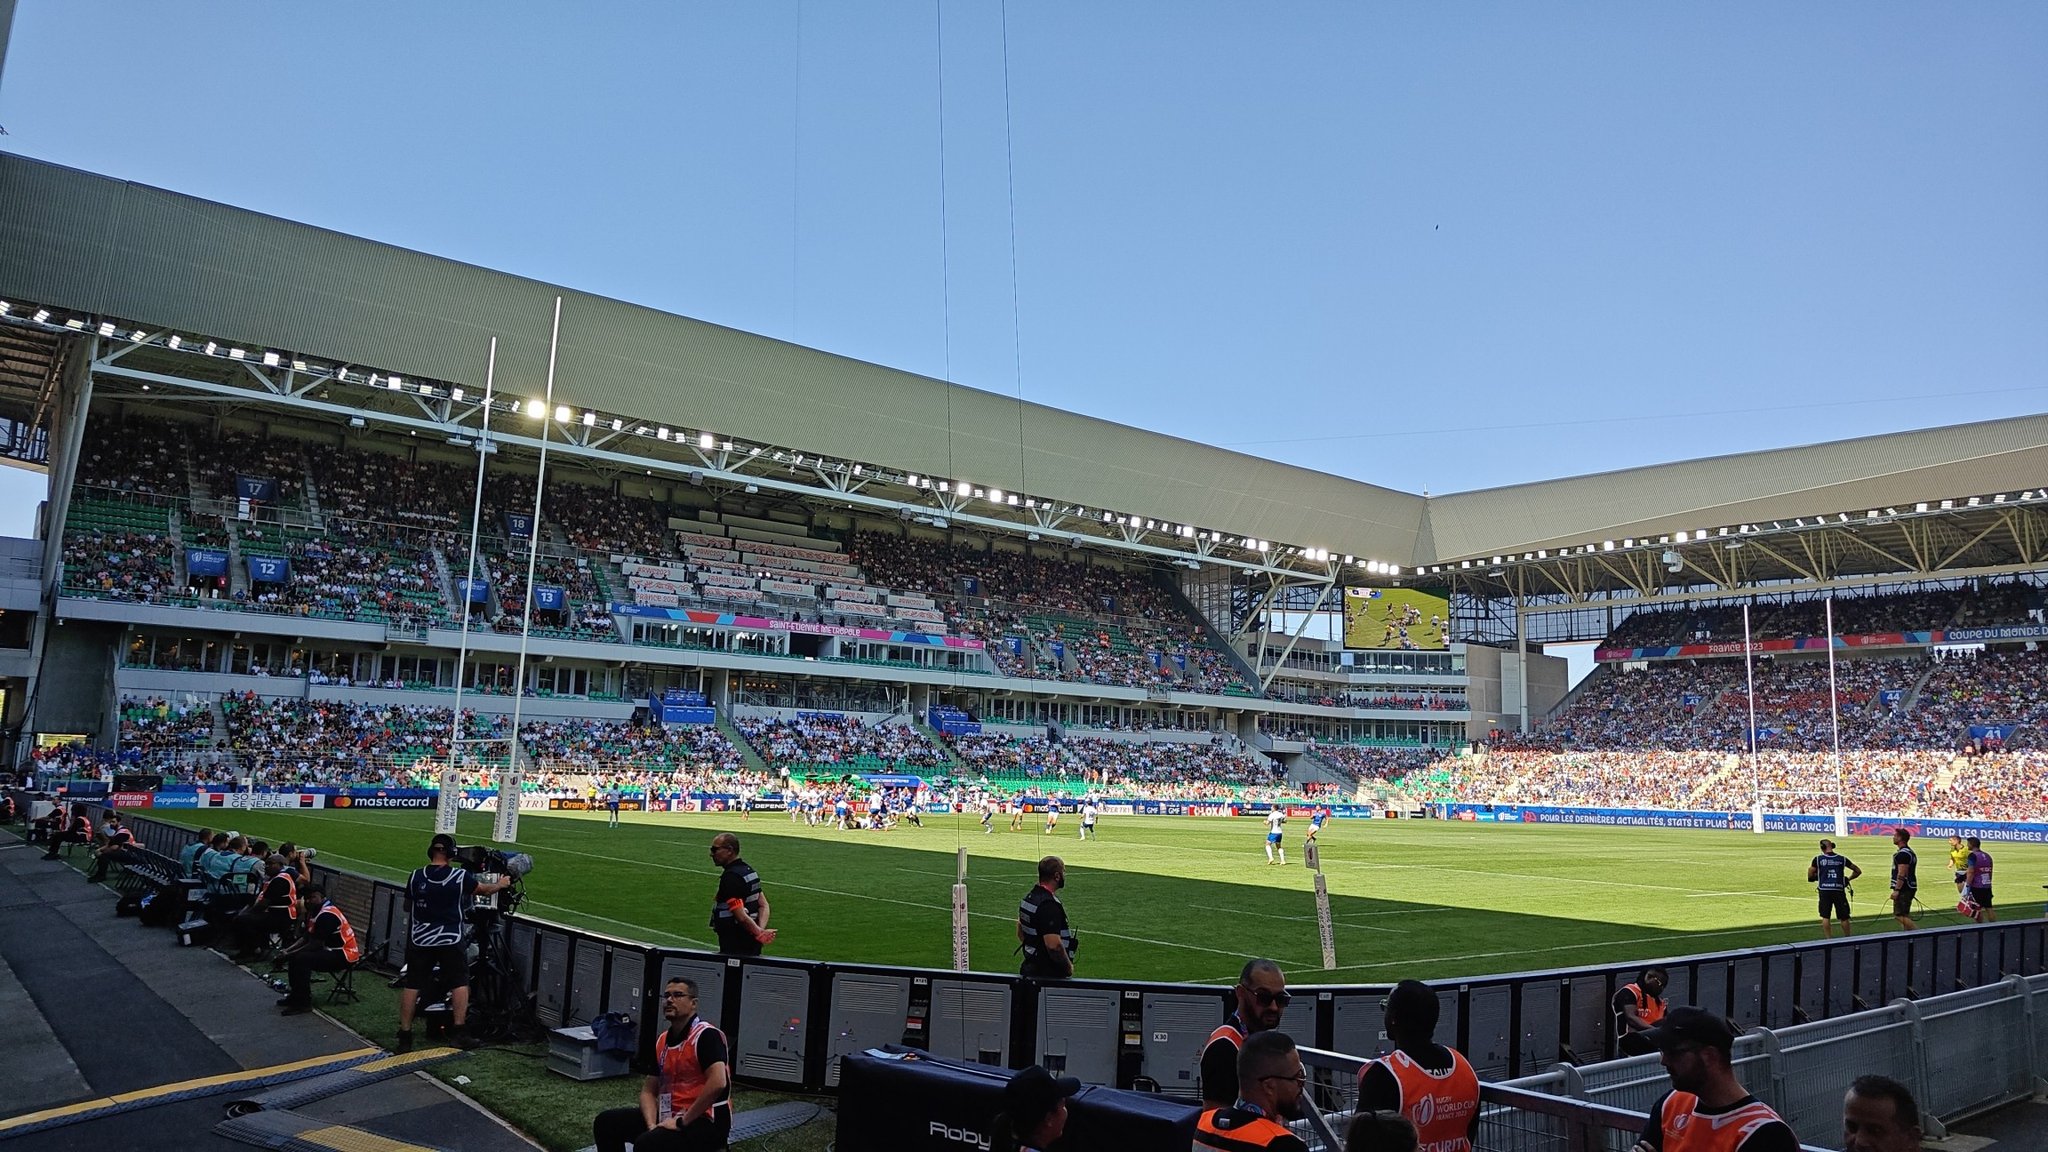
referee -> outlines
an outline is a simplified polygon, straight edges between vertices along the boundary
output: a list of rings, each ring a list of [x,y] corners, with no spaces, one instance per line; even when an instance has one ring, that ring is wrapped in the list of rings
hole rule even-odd
[[[1836,853],[1834,840],[1824,838],[1818,843],[1822,852],[1811,860],[1807,880],[1818,885],[1819,915],[1825,938],[1832,938],[1833,921],[1839,918],[1845,938],[1852,935],[1850,905],[1848,895],[1849,884],[1862,875],[1861,869],[1846,857]]]

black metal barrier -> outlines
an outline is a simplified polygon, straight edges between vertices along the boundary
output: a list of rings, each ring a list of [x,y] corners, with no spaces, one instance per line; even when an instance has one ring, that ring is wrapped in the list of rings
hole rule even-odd
[[[774,958],[739,958],[638,943],[518,915],[509,927],[511,965],[547,1028],[582,1023],[604,1012],[625,1012],[640,1023],[641,1066],[649,1064],[659,1023],[656,994],[667,977],[684,974],[699,983],[701,1008],[728,1034],[736,1075],[756,1083],[813,1091],[838,1089],[840,1056],[891,1043],[921,1048],[938,1057],[1015,1068],[1034,1063],[1090,1083],[1127,1088],[1143,1076],[1172,1096],[1196,1097],[1200,1051],[1224,1012],[1228,990],[1222,986],[1080,979],[1044,982],[1014,976]],[[2034,919],[1706,954],[1653,962],[1669,970],[1668,1002],[1706,1007],[1747,1026],[1779,1027],[1998,982],[2008,976],[2048,973],[2048,920]],[[1444,1004],[1437,1037],[1459,1047],[1489,1081],[1528,1076],[1558,1062],[1591,1063],[1613,1055],[1612,997],[1645,966],[1640,963],[1430,981]],[[1297,984],[1280,1027],[1305,1045],[1361,1056],[1384,1055],[1383,1003],[1391,984],[1327,986]],[[315,861],[313,871],[355,926],[373,963],[397,964],[408,927],[402,886],[334,870]],[[128,823],[146,847],[174,858],[197,831],[136,816]]]

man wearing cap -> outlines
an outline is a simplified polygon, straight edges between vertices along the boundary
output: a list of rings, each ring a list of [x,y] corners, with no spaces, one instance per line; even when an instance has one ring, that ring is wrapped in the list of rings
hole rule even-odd
[[[1749,1093],[1734,1075],[1731,1060],[1735,1029],[1727,1020],[1702,1009],[1691,1006],[1672,1008],[1658,1026],[1645,1033],[1645,1039],[1658,1047],[1673,1088],[1652,1106],[1642,1137],[1630,1152],[1799,1152],[1800,1144],[1791,1129],[1771,1108]]]
[[[1861,869],[1846,857],[1836,853],[1834,840],[1823,838],[1820,843],[1821,854],[1813,858],[1809,866],[1808,881],[1816,884],[1819,898],[1819,915],[1825,938],[1832,938],[1834,920],[1839,919],[1846,938],[1852,934],[1851,914],[1848,896],[1849,884],[1862,875]]]
[[[1277,1028],[1291,997],[1286,988],[1284,975],[1274,960],[1256,957],[1245,964],[1234,990],[1234,1008],[1210,1035],[1199,1064],[1202,1099],[1206,1107],[1224,1107],[1237,1098],[1237,1058],[1248,1036]]]
[[[1442,1007],[1435,992],[1417,980],[1403,980],[1392,991],[1386,1001],[1384,1031],[1396,1050],[1381,1059],[1370,1062],[1360,1071],[1358,1109],[1396,1113],[1408,1119],[1417,1131],[1419,1143],[1433,1152],[1470,1152],[1479,1124],[1480,1087],[1476,1072],[1462,1054],[1433,1040]]]
[[[996,1119],[991,1152],[1040,1152],[1058,1140],[1064,1131],[1068,1114],[1067,1101],[1081,1089],[1080,1081],[1070,1077],[1055,1077],[1041,1066],[1034,1065],[1018,1071],[1005,1086],[1003,1093],[1003,1109]]]
[[[1239,1097],[1229,1106],[1209,1108],[1199,1115],[1190,1152],[1309,1152],[1306,1142],[1286,1127],[1286,1122],[1302,1117],[1307,1074],[1293,1039],[1274,1029],[1247,1038],[1238,1058]]]
[[[433,835],[428,848],[429,864],[410,875],[406,888],[410,920],[400,1000],[400,1019],[395,1052],[409,1052],[413,1041],[412,1026],[421,989],[427,988],[439,971],[439,986],[449,988],[454,1042],[461,1047],[475,1047],[464,1031],[469,998],[469,977],[467,951],[468,912],[478,895],[493,893],[510,886],[508,877],[484,883],[477,875],[452,863],[456,845],[453,837],[445,833]]]

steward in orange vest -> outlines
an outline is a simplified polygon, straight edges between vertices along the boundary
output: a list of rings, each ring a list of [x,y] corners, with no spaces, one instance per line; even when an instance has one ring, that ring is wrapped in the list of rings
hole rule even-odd
[[[1665,1015],[1666,1005],[1662,995],[1668,983],[1668,974],[1661,966],[1643,969],[1640,981],[1625,985],[1616,992],[1613,1001],[1617,1053],[1622,1056],[1643,1055],[1656,1049],[1643,1038],[1642,1034],[1659,1023]]]
[[[671,977],[661,995],[666,1028],[654,1047],[658,1072],[644,1081],[637,1107],[615,1108],[600,1113],[592,1123],[596,1152],[623,1152],[628,1142],[639,1152],[714,1152],[725,1148],[731,1125],[729,1060],[726,1040],[718,1028],[697,1016],[697,986],[692,980]]]
[[[1396,1112],[1412,1124],[1418,1136],[1418,1152],[1470,1152],[1479,1124],[1479,1080],[1473,1068],[1462,1054],[1433,1040],[1440,1013],[1440,1003],[1434,991],[1416,980],[1406,980],[1397,985],[1388,997],[1384,1028],[1396,1051],[1367,1065],[1360,1073],[1358,1111]]]
[[[1309,1152],[1306,1142],[1285,1126],[1287,1121],[1299,1118],[1304,1112],[1306,1073],[1293,1040],[1281,1032],[1270,1030],[1247,1037],[1240,1052],[1238,1068],[1239,1094],[1234,1104],[1207,1109],[1199,1115],[1190,1152]]]
[[[1640,1144],[1658,1152],[1799,1152],[1800,1145],[1789,1125],[1768,1106],[1749,1093],[1733,1074],[1731,1059],[1735,1028],[1725,1019],[1695,1007],[1672,1008],[1660,1023],[1643,1037],[1660,1051],[1674,1089],[1652,1105]]]
[[[1276,1028],[1292,996],[1286,991],[1284,974],[1273,960],[1256,957],[1245,964],[1234,990],[1234,1010],[1213,1030],[1205,1044],[1200,1062],[1200,1086],[1204,1106],[1219,1107],[1233,1103],[1238,1093],[1236,1063],[1243,1044],[1250,1035]]]
[[[289,993],[277,1002],[285,1015],[299,1014],[312,1010],[311,976],[314,971],[337,972],[350,968],[362,959],[361,947],[349,921],[341,909],[326,899],[324,891],[317,885],[309,885],[305,891],[307,902],[316,908],[303,936],[286,949]],[[295,907],[298,899],[295,890],[291,899]],[[287,871],[279,874],[287,878],[293,875]]]

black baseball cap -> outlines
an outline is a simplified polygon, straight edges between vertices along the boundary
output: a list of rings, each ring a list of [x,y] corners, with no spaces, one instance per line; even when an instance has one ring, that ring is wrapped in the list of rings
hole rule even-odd
[[[1726,1018],[1697,1007],[1684,1006],[1672,1008],[1656,1026],[1641,1034],[1643,1039],[1661,1050],[1684,1044],[1694,1044],[1717,1048],[1725,1054],[1731,1052],[1736,1030]]]
[[[439,833],[431,838],[428,849],[430,855],[437,853],[453,856],[457,846],[454,836],[444,833]]]
[[[1003,1088],[1004,1106],[1013,1121],[1024,1121],[1028,1125],[1051,1113],[1060,1100],[1074,1096],[1082,1086],[1078,1079],[1070,1077],[1055,1077],[1042,1066],[1032,1065],[1017,1072]]]

